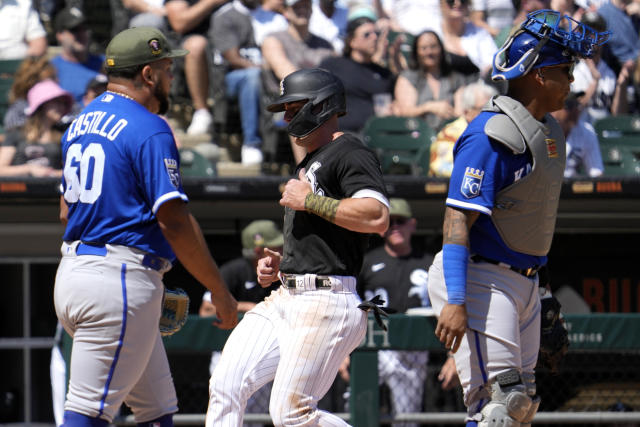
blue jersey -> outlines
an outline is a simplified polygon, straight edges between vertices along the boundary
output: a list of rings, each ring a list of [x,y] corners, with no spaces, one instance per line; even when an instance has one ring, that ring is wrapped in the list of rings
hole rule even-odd
[[[109,92],[105,92],[89,104],[67,130],[62,139],[64,173],[62,181],[62,192],[69,207],[67,227],[63,239],[67,241],[81,240],[87,242],[118,244],[137,248],[173,260],[175,255],[162,233],[155,217],[157,210],[164,202],[176,198],[188,200],[183,190],[179,172],[179,156],[173,135],[167,123],[160,117],[150,112],[137,102]]]
[[[532,170],[532,157],[528,151],[523,154],[517,155],[501,143],[491,139],[484,133],[485,124],[496,112],[482,112],[472,121],[456,143],[454,149],[454,164],[446,204],[452,207],[481,212],[470,231],[470,254],[477,254],[521,268],[526,268],[546,264],[546,256],[533,256],[510,250],[502,239],[490,218],[495,202],[495,198],[499,191],[525,176]]]

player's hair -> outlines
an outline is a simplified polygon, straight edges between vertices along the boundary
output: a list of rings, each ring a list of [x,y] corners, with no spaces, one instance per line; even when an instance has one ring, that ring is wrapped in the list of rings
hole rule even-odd
[[[129,67],[125,67],[116,69],[106,69],[106,75],[110,78],[122,78],[132,80],[138,75],[147,64],[141,64],[135,65]]]
[[[441,39],[435,31],[429,30],[425,30],[416,36],[413,41],[411,54],[411,58],[413,63],[412,68],[416,70],[420,70],[421,66],[419,61],[417,52],[418,48],[418,43],[421,37],[425,35],[430,34],[434,36],[439,46],[441,51],[440,58],[440,70],[441,76],[446,76],[450,74],[452,70],[452,68],[447,56],[443,43]]]
[[[350,57],[352,50],[350,44],[354,37],[357,29],[364,24],[369,23],[376,23],[368,17],[361,17],[351,20],[348,24],[346,30],[346,34],[344,42],[343,53],[343,57]]]

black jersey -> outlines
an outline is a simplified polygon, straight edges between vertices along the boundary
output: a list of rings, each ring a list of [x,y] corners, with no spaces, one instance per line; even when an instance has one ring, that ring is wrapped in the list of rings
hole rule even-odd
[[[296,274],[309,273],[327,275],[357,276],[360,270],[364,253],[368,245],[369,234],[351,231],[330,222],[314,214],[303,211],[296,211],[287,207],[285,211],[283,231],[284,235],[284,253],[280,268],[283,273]],[[345,134],[332,142],[308,154],[298,167],[296,176],[300,168],[305,167],[307,179],[311,182],[314,193],[340,200],[352,197],[356,192],[368,190],[379,193],[387,197],[380,165],[375,153],[365,146],[356,136]]]
[[[228,286],[229,291],[237,301],[250,302],[258,303],[264,300],[271,292],[279,287],[279,282],[275,282],[270,287],[264,288],[257,283],[257,276],[256,269],[248,259],[241,257],[232,260],[224,264],[220,269],[221,275]]]
[[[369,299],[376,295],[380,295],[382,299],[386,301],[385,306],[397,312],[404,312],[409,308],[418,307],[428,305],[427,284],[428,270],[433,261],[433,256],[413,250],[409,255],[401,257],[391,257],[382,246],[369,252],[365,255],[362,269],[357,282],[358,294],[363,298]]]

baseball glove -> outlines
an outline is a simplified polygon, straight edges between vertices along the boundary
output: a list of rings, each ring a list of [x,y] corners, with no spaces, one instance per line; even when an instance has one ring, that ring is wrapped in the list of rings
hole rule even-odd
[[[173,334],[180,330],[187,320],[189,305],[189,298],[186,292],[182,288],[170,289],[165,288],[162,307],[162,313],[159,324],[160,331],[162,336],[168,336]]]
[[[556,298],[549,294],[541,299],[541,330],[540,349],[538,359],[538,367],[548,368],[551,372],[556,373],[559,365],[562,359],[567,352],[569,344],[568,333],[563,322],[560,311],[561,305]]]

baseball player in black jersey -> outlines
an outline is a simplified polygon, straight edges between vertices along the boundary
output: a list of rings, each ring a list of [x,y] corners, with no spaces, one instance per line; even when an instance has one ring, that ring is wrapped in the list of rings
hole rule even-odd
[[[363,145],[357,137],[337,132],[338,116],[346,114],[343,84],[332,74],[322,69],[303,69],[288,75],[281,83],[280,97],[267,107],[271,111],[284,111],[289,133],[298,145],[305,147],[308,153],[296,169],[297,179],[288,180],[279,203],[285,207],[283,256],[271,251],[258,262],[258,282],[266,287],[279,279],[283,285],[263,302],[247,313],[228,339],[210,383],[210,398],[206,426],[241,426],[246,401],[253,392],[273,379],[270,412],[274,426],[347,426],[343,419],[317,408],[317,403],[327,392],[334,380],[341,362],[364,339],[367,314],[357,307],[361,301],[356,292],[356,277],[360,270],[369,233],[383,233],[388,227],[388,202],[379,163],[374,153]]]
[[[379,294],[386,303],[385,311],[403,313],[412,308],[430,305],[427,293],[427,271],[433,260],[433,256],[413,248],[411,244],[411,237],[415,231],[417,223],[406,200],[402,199],[390,199],[390,226],[383,235],[384,245],[370,251],[365,256],[362,270],[358,278],[358,294],[368,300]],[[427,373],[428,351],[404,351],[386,350],[378,352],[379,382],[388,385],[391,395],[392,413],[420,412],[422,408],[424,385]],[[394,423],[393,426],[414,427],[416,423]]]

